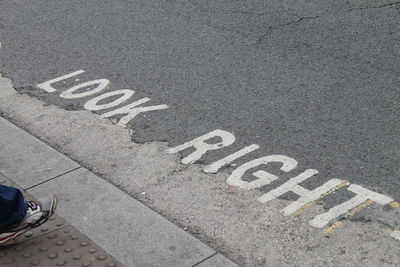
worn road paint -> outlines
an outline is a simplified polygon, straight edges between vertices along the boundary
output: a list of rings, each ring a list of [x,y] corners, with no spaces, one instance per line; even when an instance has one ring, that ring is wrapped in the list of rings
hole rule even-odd
[[[371,200],[367,200],[367,201],[363,203],[347,213],[343,216],[342,215],[342,219],[347,219],[353,216],[362,209],[373,204],[375,202]],[[344,223],[342,222],[344,221],[337,221],[333,223],[332,226],[328,227],[323,230],[324,233],[332,233],[334,229],[335,229]]]
[[[307,169],[307,170],[278,187],[266,193],[257,199],[260,203],[266,203],[288,192],[293,192],[301,196],[298,200],[292,203],[281,211],[285,216],[298,215],[308,207],[314,204],[316,200],[321,198],[338,190],[345,186],[351,184],[347,181],[334,178],[317,188],[311,191],[298,184],[318,173],[316,169]],[[296,160],[284,155],[270,155],[250,161],[242,165],[233,171],[226,181],[229,185],[238,187],[247,190],[255,189],[269,184],[279,178],[275,175],[261,170],[251,173],[259,179],[250,182],[242,180],[243,175],[249,170],[258,166],[272,162],[279,162],[283,164],[281,168],[282,171],[288,172],[296,168],[298,164]],[[349,211],[352,210],[349,214],[354,214],[360,210],[364,203],[369,203],[372,201],[382,205],[390,203],[391,206],[397,206],[390,197],[368,190],[359,185],[353,184],[346,188],[357,195],[353,198],[338,205],[325,212],[314,217],[309,223],[312,227],[322,228]],[[212,150],[219,149],[218,144],[209,145],[203,141],[216,136],[215,132],[211,132],[174,148],[167,150],[168,153],[176,153],[184,150],[190,147],[196,148],[196,151],[183,159],[181,163],[188,164],[193,163],[200,159],[207,151]],[[246,148],[234,153],[205,167],[205,172],[214,172],[226,164],[238,158],[243,154],[247,154]],[[233,134],[232,136],[229,145],[235,141]],[[222,131],[225,136],[231,136],[228,132]],[[219,144],[221,148],[227,144]]]
[[[301,183],[319,172],[313,169],[309,169],[301,174],[291,179],[277,188],[265,194],[258,199],[259,202],[264,203],[268,202],[288,192],[292,192],[300,196],[298,200],[293,202],[288,206],[282,210],[283,215],[288,216],[293,214],[304,206],[308,203],[315,201],[323,196],[327,195],[328,192],[334,192],[337,187],[338,187],[345,182],[339,179],[332,179],[315,189],[311,191],[297,184]]]
[[[92,99],[88,101],[84,104],[84,109],[92,111],[96,111],[110,108],[115,107],[123,103],[129,99],[134,93],[135,92],[133,90],[125,89],[105,93]],[[119,98],[114,100],[114,101],[104,104],[99,105],[98,103],[103,100],[116,95],[121,95]]]
[[[384,233],[385,235],[389,235],[395,230],[387,229],[389,230],[385,230]]]
[[[298,184],[319,173],[314,169],[307,169],[302,173],[256,199],[262,203],[266,203],[288,192],[296,193],[300,197],[281,211],[285,216],[298,215],[322,198],[351,183],[347,181],[334,178],[313,190],[308,190]],[[145,112],[170,108],[165,104],[141,107],[139,105],[149,102],[150,98],[143,98],[124,106],[117,108],[134,95],[134,90],[124,89],[111,92],[104,93],[87,101],[84,105],[85,110],[96,111],[117,107],[116,109],[106,112],[100,116],[107,118],[117,115],[124,115],[117,123],[124,126],[139,114]],[[387,196],[368,190],[358,185],[352,184],[347,189],[356,194],[353,198],[334,207],[322,214],[317,215],[308,223],[312,226],[322,228],[342,215],[344,219],[353,215],[363,208],[375,202],[382,205],[388,204],[394,208],[398,208],[400,204]],[[274,162],[282,163],[281,170],[285,172],[289,172],[297,167],[298,162],[294,159],[284,155],[269,155],[249,161],[235,169],[226,181],[228,185],[235,186],[247,190],[255,189],[269,184],[280,177],[265,171],[259,170],[252,173],[257,179],[250,182],[241,180],[245,173],[251,169],[259,166]],[[168,150],[166,152],[171,154],[180,152],[193,147],[194,151],[180,161],[184,164],[193,164],[209,151],[220,149],[232,145],[235,141],[235,136],[229,132],[218,129]],[[99,79],[81,83],[65,90],[59,96],[66,99],[72,99],[81,98],[97,94],[108,88],[110,81],[106,79]],[[204,173],[216,173],[224,166],[260,148],[256,143],[241,149],[203,168]],[[52,85],[53,84],[73,77],[85,72],[82,69],[37,85],[41,89],[51,93],[57,91]],[[344,222],[336,221],[329,227],[324,229],[324,233],[330,233]],[[99,102],[118,95],[122,96],[107,103],[99,104]],[[211,144],[204,142],[216,137],[222,140]],[[88,91],[78,92],[78,90],[94,85],[98,85]],[[397,230],[390,234],[400,241],[400,234]]]
[[[329,222],[337,218],[356,207],[369,200],[372,200],[377,203],[383,205],[387,204],[393,201],[393,199],[381,194],[371,191],[360,186],[355,184],[351,184],[347,189],[352,192],[356,194],[353,198],[338,205],[332,208],[325,213],[318,215],[308,223],[312,226],[319,228],[324,228]]]
[[[343,187],[349,185],[350,183],[349,181],[345,180],[341,183],[341,184],[327,192],[320,196],[322,197],[318,198],[321,199],[328,195],[333,193],[333,192],[337,191]],[[294,213],[291,215],[296,216],[297,216],[301,214],[308,208],[317,203],[317,200],[315,200],[310,202],[309,202],[300,208]]]
[[[309,223],[312,227],[322,228],[329,224],[329,223],[342,215],[355,207],[362,204],[363,203],[367,200],[364,196],[358,195],[351,199],[336,206],[332,208],[325,213],[318,215],[312,219]]]
[[[119,125],[125,126],[140,113],[158,110],[168,109],[170,107],[164,104],[152,106],[136,107],[151,100],[148,98],[142,98],[126,106],[120,107],[101,115],[102,117],[107,118],[117,115],[125,115],[118,122]],[[84,104],[84,108],[91,111],[96,111],[116,107],[129,99],[134,93],[134,91],[128,89],[124,89],[106,93],[89,100]],[[82,98],[85,97],[100,93],[104,90],[108,89],[110,82],[108,79],[100,79],[96,80],[88,81],[74,86],[66,90],[59,95],[61,98],[70,99]],[[56,92],[57,90],[51,84],[62,81],[78,75],[85,72],[84,70],[80,70],[48,81],[37,85],[40,88],[48,92]],[[119,94],[121,94],[121,97],[111,102],[99,105],[100,101]],[[79,93],[75,92],[86,87],[92,86],[97,85],[96,87],[90,90]],[[79,81],[79,79],[75,79],[75,81]]]
[[[166,152],[170,154],[177,153],[187,149],[191,147],[195,148],[196,150],[181,160],[182,164],[191,164],[195,162],[201,158],[206,152],[223,148],[232,144],[235,142],[235,138],[233,134],[222,130],[218,129],[209,133],[194,139],[179,146],[172,148],[168,149]],[[220,137],[222,139],[219,143],[209,144],[205,142],[205,141],[216,137]]]
[[[260,203],[266,203],[290,191],[295,193],[299,195],[305,195],[310,191],[298,185],[300,183],[317,174],[318,174],[318,171],[314,169],[307,169],[302,173],[293,178],[290,179],[286,182],[278,187],[266,193],[257,199]]]
[[[291,192],[295,193],[301,197],[298,200],[293,202],[288,206],[282,210],[283,215],[288,216],[292,215],[298,210],[308,203],[315,201],[325,195],[329,192],[334,192],[334,189],[341,185],[345,181],[338,179],[332,179],[315,189],[311,191],[300,186],[297,184],[311,177],[318,172],[312,169],[307,170],[310,173],[303,173],[296,177],[291,179],[279,187],[265,194],[257,200],[260,202],[265,203],[286,193]]]
[[[74,86],[68,89],[62,93],[60,95],[61,98],[70,99],[74,99],[81,98],[93,95],[99,93],[104,90],[108,88],[110,81],[106,79],[97,79],[99,80],[94,80],[85,82]],[[85,88],[93,85],[97,85],[96,87],[90,90],[79,93],[74,93],[77,91],[83,88]]]
[[[399,242],[400,240],[400,231],[398,230],[394,230],[391,234],[390,232],[390,236],[398,240]]]
[[[164,104],[152,106],[140,107],[136,107],[151,100],[148,98],[143,98],[141,99],[136,101],[130,104],[106,113],[101,115],[102,117],[107,118],[117,115],[126,115],[120,119],[118,123],[120,125],[126,125],[132,120],[139,114],[145,112],[160,110],[169,108],[169,106]]]
[[[400,231],[398,230],[393,230],[389,229],[383,232],[385,233],[383,234],[388,235],[398,240],[399,242],[400,240]]]
[[[367,201],[358,206],[344,215],[343,218],[346,219],[352,216],[353,216],[362,209],[369,206],[373,204],[375,202],[372,200],[367,200]]]
[[[245,173],[247,171],[258,166],[274,162],[282,163],[280,170],[287,172],[292,170],[298,166],[298,162],[292,158],[282,155],[272,155],[268,156],[265,156],[248,162],[242,165],[232,172],[232,174],[228,177],[226,182],[230,185],[239,187],[242,189],[249,190],[262,187],[269,184],[280,177],[261,170],[252,174],[258,178],[258,179],[250,182],[244,181],[241,179]]]
[[[331,226],[324,229],[323,232],[323,233],[328,234],[332,233],[334,230],[335,229],[343,224],[343,222],[341,221],[337,221],[335,222],[331,225]]]
[[[37,87],[38,87],[50,93],[57,91],[58,90],[51,86],[54,83],[56,83],[67,79],[72,77],[76,76],[85,72],[84,70],[79,70],[74,72],[61,76],[37,85]]]
[[[243,156],[260,148],[259,147],[258,145],[252,144],[252,145],[244,147],[244,148],[232,154],[228,155],[228,156],[213,163],[204,167],[203,170],[206,173],[217,173],[219,169],[226,165]]]

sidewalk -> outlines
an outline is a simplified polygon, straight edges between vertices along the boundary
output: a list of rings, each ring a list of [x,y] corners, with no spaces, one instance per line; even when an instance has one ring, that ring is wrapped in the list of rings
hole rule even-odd
[[[51,221],[18,239],[16,244],[0,249],[0,265],[12,266],[133,266],[236,266],[235,264],[186,232],[109,183],[3,118],[0,116],[0,183],[15,185],[26,191],[27,197],[37,198],[49,192],[55,193],[59,199],[57,214]]]

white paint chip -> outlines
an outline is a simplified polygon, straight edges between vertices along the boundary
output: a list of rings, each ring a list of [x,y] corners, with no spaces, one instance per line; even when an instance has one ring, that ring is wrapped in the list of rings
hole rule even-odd
[[[400,240],[400,231],[399,230],[395,230],[389,235],[392,237],[398,240],[399,242]]]

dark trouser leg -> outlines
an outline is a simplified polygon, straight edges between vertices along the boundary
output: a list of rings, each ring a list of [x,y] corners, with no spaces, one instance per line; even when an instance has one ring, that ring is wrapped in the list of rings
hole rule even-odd
[[[25,201],[24,197],[21,192],[17,188],[1,185],[0,186],[0,229],[11,225],[16,224],[23,220],[26,214],[27,209],[27,205]]]

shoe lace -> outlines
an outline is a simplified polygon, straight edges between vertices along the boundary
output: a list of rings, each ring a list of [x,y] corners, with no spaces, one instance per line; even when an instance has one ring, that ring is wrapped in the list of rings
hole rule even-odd
[[[31,201],[27,201],[26,203],[29,209],[34,210],[38,209],[38,206],[35,202]]]

